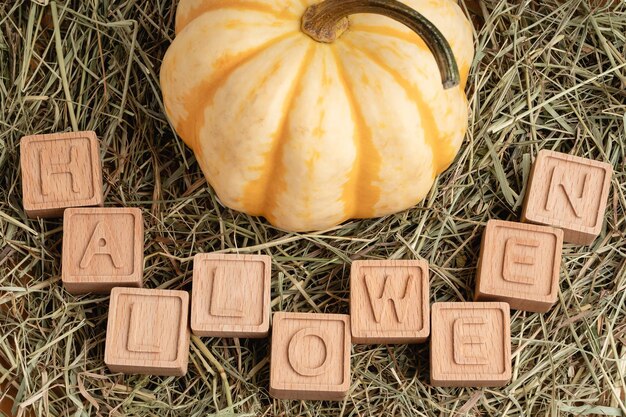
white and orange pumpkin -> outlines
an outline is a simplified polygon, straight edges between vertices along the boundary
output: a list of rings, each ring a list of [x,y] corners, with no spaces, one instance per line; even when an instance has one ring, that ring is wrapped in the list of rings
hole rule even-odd
[[[322,230],[350,219],[382,216],[409,208],[424,198],[435,180],[454,160],[467,129],[468,111],[464,89],[474,52],[471,25],[454,0],[181,0],[177,11],[176,38],[162,62],[161,83],[167,114],[179,135],[192,148],[205,175],[223,203],[236,210],[265,217],[274,225],[292,231]]]

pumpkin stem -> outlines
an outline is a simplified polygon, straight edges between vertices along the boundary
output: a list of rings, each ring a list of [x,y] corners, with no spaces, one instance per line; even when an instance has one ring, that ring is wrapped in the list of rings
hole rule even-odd
[[[302,20],[302,31],[318,42],[332,43],[348,28],[349,24],[347,17],[352,14],[365,13],[379,14],[393,19],[407,26],[421,37],[435,57],[442,77],[443,85],[446,90],[460,85],[460,77],[457,63],[452,50],[449,44],[443,35],[435,25],[418,12],[398,0],[325,0],[307,8]]]

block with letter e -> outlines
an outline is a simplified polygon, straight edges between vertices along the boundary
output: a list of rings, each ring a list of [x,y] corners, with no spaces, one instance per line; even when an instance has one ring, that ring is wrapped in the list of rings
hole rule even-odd
[[[366,344],[377,343],[387,344],[398,343],[420,343],[425,341],[430,334],[429,273],[427,262],[416,260],[385,260],[383,261],[354,261],[351,268],[350,289],[350,309],[352,336],[353,342]]]
[[[141,210],[134,208],[70,208],[65,211],[64,218],[62,262],[62,280],[67,291],[74,294],[95,293],[107,293],[115,286],[141,287],[143,278],[143,262],[144,230]]]
[[[557,301],[559,285],[559,275],[562,256],[563,230],[550,227],[495,220],[490,220],[484,232],[477,274],[475,293],[476,300],[485,301],[507,301],[513,309],[544,313],[548,311]]]
[[[181,376],[186,373],[188,364],[190,336],[188,321],[189,295],[186,291],[128,288],[118,287],[111,290],[105,349],[105,364],[114,372],[167,376]]]
[[[263,255],[199,254],[194,259],[191,317],[191,326],[193,333],[199,336],[260,338],[268,336],[269,331],[270,309],[271,257]]]
[[[508,304],[501,302],[482,302],[478,303],[460,302],[433,303],[431,321],[431,385],[441,387],[469,387],[504,386],[510,381],[511,375],[510,308]]]
[[[20,142],[20,157],[24,208],[29,217],[52,217],[61,216],[65,208],[73,207],[103,206],[102,171],[99,152],[99,143],[95,133],[88,131],[45,135],[36,135],[23,137]]]
[[[350,385],[350,320],[348,315],[296,313],[274,313],[271,347],[270,393],[274,398],[301,400],[341,400],[347,395]]]
[[[613,169],[610,164],[542,149],[538,155],[533,167],[526,194],[522,217],[522,221],[561,228],[564,232],[564,242],[586,245],[591,244],[601,232],[606,209]]]

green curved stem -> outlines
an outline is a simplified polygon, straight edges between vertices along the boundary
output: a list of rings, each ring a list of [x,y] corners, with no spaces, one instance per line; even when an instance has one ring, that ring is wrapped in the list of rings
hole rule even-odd
[[[440,71],[444,88],[448,89],[460,85],[460,76],[458,66],[452,50],[448,42],[436,26],[421,14],[398,0],[326,0],[309,7],[302,18],[302,31],[317,41],[327,43],[332,43],[347,29],[349,24],[347,19],[348,15],[363,13],[379,14],[395,20],[407,26],[422,38],[434,56]]]

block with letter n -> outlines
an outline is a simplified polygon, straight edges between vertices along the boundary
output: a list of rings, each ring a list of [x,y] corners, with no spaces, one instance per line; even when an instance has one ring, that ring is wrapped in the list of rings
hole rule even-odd
[[[544,313],[550,310],[557,300],[559,285],[559,275],[562,256],[563,230],[550,227],[495,220],[491,220],[484,231],[482,241],[476,281],[475,298],[480,301],[507,301],[513,309]]]
[[[350,289],[350,305],[351,325],[353,342],[366,344],[379,343],[389,344],[396,343],[420,343],[426,341],[430,331],[429,310],[429,271],[427,262],[418,260],[369,260],[367,261],[354,261],[351,268]]]
[[[511,377],[510,311],[508,303],[498,302],[444,302],[432,304],[431,363],[431,385],[441,387],[469,387],[502,386],[508,383]]]
[[[103,206],[102,171],[99,150],[99,142],[94,131],[26,136],[20,140],[20,158],[24,208],[29,217],[60,217],[65,209],[71,207]]]
[[[601,232],[606,209],[613,169],[610,164],[542,149],[538,155],[533,167],[526,194],[522,216],[522,221],[561,228],[564,232],[564,242],[585,245],[591,244]]]

